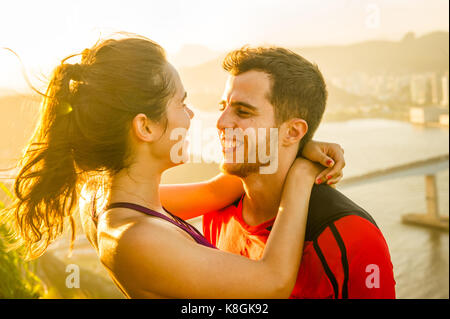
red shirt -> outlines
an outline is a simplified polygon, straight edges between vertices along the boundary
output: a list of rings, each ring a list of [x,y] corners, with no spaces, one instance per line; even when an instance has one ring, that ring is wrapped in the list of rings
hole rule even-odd
[[[393,268],[385,239],[378,227],[366,219],[356,215],[347,215],[328,223],[316,238],[305,241],[303,255],[296,283],[290,298],[358,298],[362,299],[371,298],[395,298],[395,282],[393,274]],[[242,198],[239,202],[214,212],[209,213],[203,216],[203,231],[206,238],[219,249],[241,255],[256,260],[261,258],[268,237],[275,218],[255,226],[248,226],[242,218]]]

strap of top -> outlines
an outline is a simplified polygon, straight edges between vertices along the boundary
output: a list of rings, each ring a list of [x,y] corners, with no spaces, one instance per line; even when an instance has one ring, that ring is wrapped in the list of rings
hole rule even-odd
[[[107,210],[115,208],[126,208],[134,210],[150,215],[161,218],[174,224],[174,220],[160,213],[145,207],[137,204],[126,202],[118,202],[114,203],[111,203],[104,209]]]
[[[193,237],[195,241],[204,245],[212,246],[197,229],[180,218],[172,214],[164,209],[168,214],[174,218],[174,220],[160,213],[143,206],[137,204],[125,202],[117,202],[115,203],[111,203],[104,209],[107,210],[114,208],[126,208],[134,210],[153,216],[161,218],[181,228]]]

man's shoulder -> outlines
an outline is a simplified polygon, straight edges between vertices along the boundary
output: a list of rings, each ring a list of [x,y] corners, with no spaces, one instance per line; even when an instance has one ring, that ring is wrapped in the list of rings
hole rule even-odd
[[[378,227],[372,216],[364,209],[350,199],[339,191],[327,185],[314,185],[311,193],[306,231],[306,240],[311,241],[317,238],[322,232],[326,228],[335,221],[346,216],[358,216],[368,221],[375,226]]]
[[[372,224],[378,227],[375,221],[369,213],[346,196],[339,191],[327,185],[314,185],[311,193],[305,238],[306,241],[311,241],[317,238],[322,232],[326,228],[333,222],[345,216],[358,216],[368,221]],[[242,206],[242,198],[239,199],[227,206],[219,210],[213,211],[208,213],[203,216],[203,224],[206,225],[226,222],[232,217],[239,213]],[[268,227],[269,232],[272,227]]]

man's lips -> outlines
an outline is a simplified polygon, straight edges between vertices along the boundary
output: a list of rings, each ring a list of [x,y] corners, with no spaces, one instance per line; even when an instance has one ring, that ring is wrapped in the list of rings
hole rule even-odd
[[[234,151],[238,148],[244,145],[244,142],[242,141],[230,140],[221,139],[222,149],[223,152],[229,152]]]
[[[225,131],[219,131],[219,137],[222,147],[222,151],[223,153],[234,152],[245,145],[245,137],[244,135],[236,134],[238,135],[232,134],[228,137]]]

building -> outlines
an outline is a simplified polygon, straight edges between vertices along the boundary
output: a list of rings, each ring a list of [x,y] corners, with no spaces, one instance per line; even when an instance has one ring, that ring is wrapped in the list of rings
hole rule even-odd
[[[415,105],[444,105],[444,104],[448,105],[448,73],[441,78],[435,73],[426,73],[424,74],[417,74],[412,76],[410,82],[410,86],[411,102]]]
[[[431,73],[428,77],[428,86],[430,91],[429,94],[430,102],[434,105],[439,105],[439,86],[438,84],[439,80],[436,74],[435,73]]]
[[[446,114],[441,114],[439,117],[439,124],[442,126],[447,126],[448,128],[449,124],[449,115],[448,113]]]
[[[410,122],[416,124],[437,124],[442,122],[444,124],[446,120],[448,123],[448,109],[440,107],[432,106],[425,107],[410,107]],[[445,120],[445,115],[447,116]],[[442,120],[441,118],[442,115]]]
[[[442,92],[442,96],[441,103],[439,103],[443,106],[449,107],[449,76],[448,72],[441,78]]]
[[[429,104],[431,99],[429,98],[430,96],[430,92],[428,82],[428,78],[424,75],[414,75],[411,79],[410,87],[411,99],[412,103],[416,105],[422,105]]]

